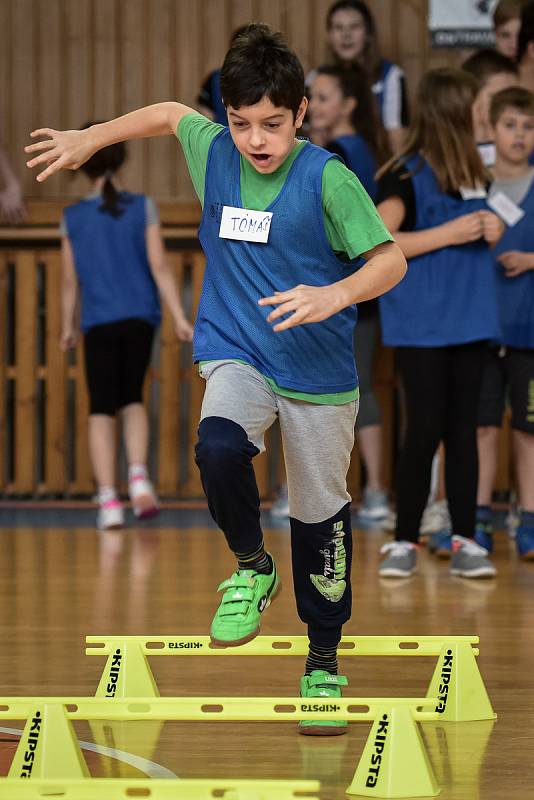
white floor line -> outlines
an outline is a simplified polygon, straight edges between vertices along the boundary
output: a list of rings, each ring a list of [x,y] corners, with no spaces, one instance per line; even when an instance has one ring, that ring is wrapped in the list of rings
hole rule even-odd
[[[167,779],[176,779],[178,776],[170,770],[154,762],[127,752],[89,742],[79,741],[80,747],[84,750],[91,751],[123,762],[143,772],[150,778]],[[12,734],[20,737],[24,731],[19,729],[4,727],[0,727],[0,733]]]

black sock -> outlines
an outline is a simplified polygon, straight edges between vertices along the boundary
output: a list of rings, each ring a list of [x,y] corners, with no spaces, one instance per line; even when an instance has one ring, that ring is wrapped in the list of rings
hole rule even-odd
[[[268,574],[272,572],[273,566],[273,561],[270,555],[265,552],[263,541],[261,545],[251,552],[245,553],[235,553],[238,560],[238,566],[239,570],[253,570],[256,572],[263,574]]]
[[[331,647],[321,647],[315,644],[310,641],[308,657],[307,656],[305,674],[310,676],[313,670],[325,670],[332,674],[337,674],[338,670],[337,657],[337,646]]]

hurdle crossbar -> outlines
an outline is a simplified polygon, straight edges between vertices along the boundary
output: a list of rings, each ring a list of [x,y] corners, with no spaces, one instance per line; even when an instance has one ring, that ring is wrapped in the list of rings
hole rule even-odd
[[[98,797],[102,797],[106,800],[127,800],[133,797],[151,798],[149,800],[207,800],[216,797],[226,800],[292,800],[297,797],[306,800],[319,800],[317,794],[320,790],[319,782],[311,781],[204,779],[131,779],[99,778],[66,780],[52,779],[40,779],[24,780],[9,778],[0,778],[0,797],[12,800],[42,800],[43,796],[51,795],[64,800],[94,800]]]

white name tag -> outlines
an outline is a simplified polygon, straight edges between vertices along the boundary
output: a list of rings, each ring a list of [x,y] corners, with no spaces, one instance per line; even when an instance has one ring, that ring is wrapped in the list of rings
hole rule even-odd
[[[219,237],[237,240],[262,243],[267,243],[270,230],[271,220],[274,213],[270,212],[253,210],[224,206],[220,226]]]
[[[488,206],[505,222],[508,227],[514,227],[525,215],[525,211],[518,206],[506,195],[502,192],[498,191],[488,199]]]
[[[476,188],[468,187],[460,187],[460,193],[463,200],[482,199],[486,198],[487,194],[485,187],[481,186],[474,187]]]
[[[484,166],[491,167],[495,165],[496,159],[496,147],[494,143],[485,143],[477,145],[478,151]]]

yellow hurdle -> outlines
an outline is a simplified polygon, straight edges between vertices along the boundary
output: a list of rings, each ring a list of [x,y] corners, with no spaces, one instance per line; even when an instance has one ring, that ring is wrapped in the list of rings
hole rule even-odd
[[[308,651],[308,638],[304,636],[259,636],[247,644],[229,648],[213,647],[209,636],[86,636],[86,655],[107,656],[107,661],[96,692],[97,697],[109,700],[142,696],[159,697],[159,692],[148,660],[149,656],[260,656],[277,655],[306,656]],[[426,696],[440,698],[435,709],[443,721],[464,721],[487,720],[496,718],[475,658],[479,654],[478,637],[474,636],[343,636],[338,651],[340,656],[399,656],[403,657],[434,656],[438,659]]]
[[[0,777],[0,797],[9,800],[39,800],[48,795],[65,800],[94,800],[101,797],[105,800],[127,800],[137,796],[151,800],[212,800],[217,797],[227,800],[293,800],[298,797],[304,800],[319,800],[317,795],[321,785],[315,781],[278,781],[215,779],[186,779],[180,780],[154,779],[148,780],[138,779],[128,780],[124,779],[102,778],[70,780],[39,779],[24,781]]]
[[[205,697],[116,699],[113,703],[99,698],[69,697],[14,698],[0,698],[0,719],[28,719],[8,777],[41,779],[84,778],[88,773],[71,724],[71,720],[96,720],[241,721],[296,721],[309,719],[326,720],[373,721],[371,732],[347,793],[379,798],[425,797],[436,796],[440,792],[415,721],[436,721],[436,698],[313,698],[313,702],[304,698],[213,698]]]

